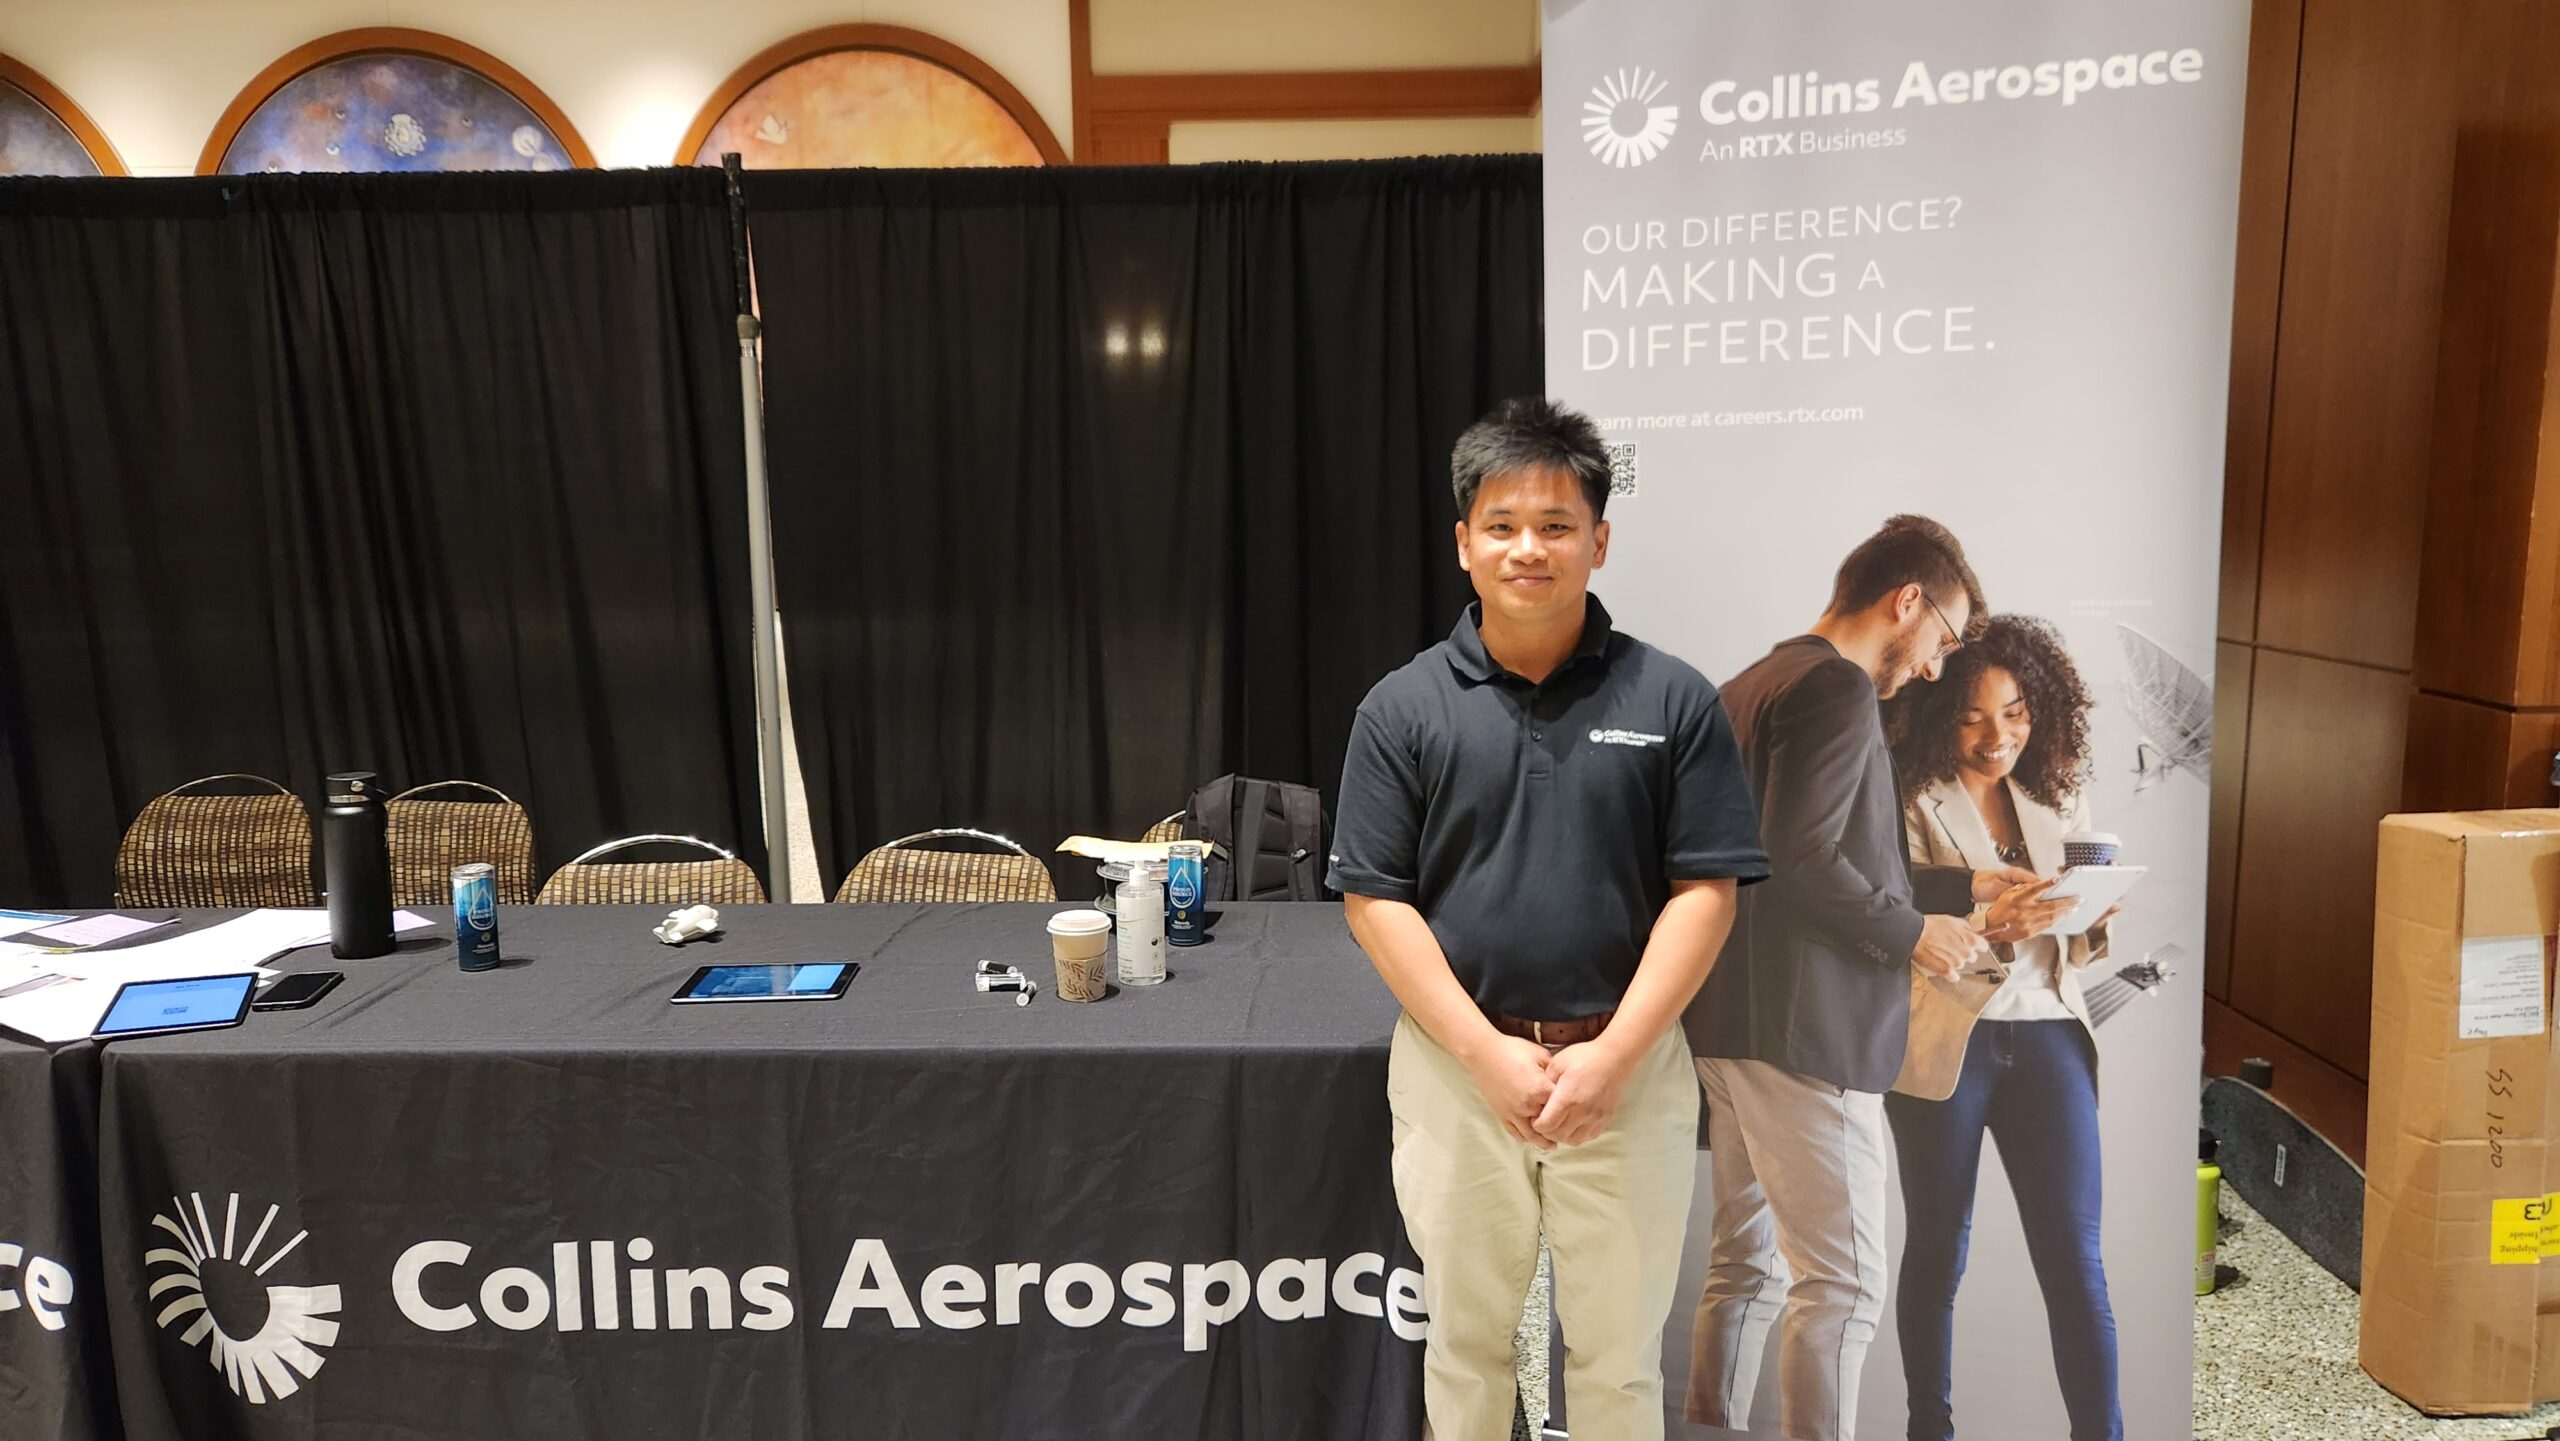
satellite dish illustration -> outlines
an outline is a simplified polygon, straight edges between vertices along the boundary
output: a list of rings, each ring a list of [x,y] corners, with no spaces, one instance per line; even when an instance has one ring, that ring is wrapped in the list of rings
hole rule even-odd
[[[2119,624],[2119,641],[2127,662],[2126,696],[2141,736],[2136,753],[2137,791],[2181,769],[2209,784],[2213,725],[2212,686],[2158,643],[2131,626]]]

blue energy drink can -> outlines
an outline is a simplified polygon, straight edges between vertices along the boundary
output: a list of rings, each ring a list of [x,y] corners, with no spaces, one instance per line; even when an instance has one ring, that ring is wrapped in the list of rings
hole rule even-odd
[[[456,936],[460,968],[465,971],[483,971],[498,968],[501,958],[496,913],[494,870],[489,863],[470,863],[456,867],[452,873]]]
[[[1166,942],[1175,946],[1195,946],[1205,941],[1203,901],[1203,845],[1196,841],[1173,842],[1168,851],[1166,889]]]

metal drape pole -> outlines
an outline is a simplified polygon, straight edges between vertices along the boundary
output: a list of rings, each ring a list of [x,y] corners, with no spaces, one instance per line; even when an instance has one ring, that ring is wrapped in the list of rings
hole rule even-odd
[[[722,155],[729,214],[743,415],[751,610],[754,617],[754,680],[770,894],[778,904],[793,901],[783,745],[770,518],[759,357],[760,322],[753,312],[740,155]]]

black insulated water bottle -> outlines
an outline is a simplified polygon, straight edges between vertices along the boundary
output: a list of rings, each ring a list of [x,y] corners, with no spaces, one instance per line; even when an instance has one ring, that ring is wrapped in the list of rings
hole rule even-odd
[[[330,774],[321,825],[326,893],[334,957],[345,960],[379,957],[393,950],[391,887],[387,840],[387,815],[377,775],[368,771]]]

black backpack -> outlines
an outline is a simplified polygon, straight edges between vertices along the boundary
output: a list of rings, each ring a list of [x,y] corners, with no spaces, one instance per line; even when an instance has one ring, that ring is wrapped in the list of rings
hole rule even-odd
[[[1308,786],[1229,775],[1205,783],[1191,795],[1183,828],[1185,837],[1211,842],[1214,846],[1204,861],[1204,900],[1313,901],[1324,899],[1324,815],[1320,794]]]

